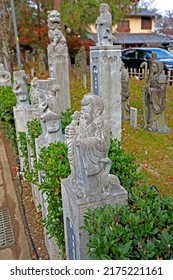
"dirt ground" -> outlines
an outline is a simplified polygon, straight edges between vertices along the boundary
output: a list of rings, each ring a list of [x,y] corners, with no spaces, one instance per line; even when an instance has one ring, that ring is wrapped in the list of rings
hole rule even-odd
[[[30,186],[27,182],[23,182],[18,175],[18,168],[17,159],[15,155],[8,139],[4,135],[2,129],[0,129],[0,135],[3,140],[7,155],[11,171],[17,197],[25,230],[31,254],[32,260],[40,259],[47,260],[49,258],[45,244],[44,237],[44,231],[41,220],[42,219],[41,212],[37,212],[34,203],[32,199],[32,191]]]

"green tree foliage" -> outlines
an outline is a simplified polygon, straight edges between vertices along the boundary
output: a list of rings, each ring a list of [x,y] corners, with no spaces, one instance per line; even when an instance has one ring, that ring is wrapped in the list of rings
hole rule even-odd
[[[96,19],[99,15],[99,9],[100,3],[104,2],[109,4],[111,10],[113,23],[116,23],[126,15],[130,13],[130,8],[133,8],[138,1],[122,0],[124,1],[116,0],[104,0],[106,1],[100,0],[97,1],[93,0],[84,0],[86,1],[81,0],[77,0],[68,1],[70,0],[65,0],[62,2],[61,11],[60,9],[62,19],[64,24],[71,29],[74,34],[77,34],[84,35],[86,28],[89,24],[91,24],[95,23]]]

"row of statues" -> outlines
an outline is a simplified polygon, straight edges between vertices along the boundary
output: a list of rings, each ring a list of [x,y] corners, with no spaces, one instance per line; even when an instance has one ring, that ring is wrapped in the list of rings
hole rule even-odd
[[[163,72],[163,63],[157,60],[152,60],[151,66],[150,80],[147,81],[143,87],[142,91],[143,93],[143,103],[144,123],[144,127],[147,131],[159,133],[168,133],[169,129],[165,122],[166,96],[166,90],[167,80],[166,76]],[[128,71],[122,62],[121,73],[121,83],[122,85],[121,89],[122,109],[122,120],[128,120],[130,117],[130,107],[129,103],[130,93],[129,78]],[[26,77],[25,73],[22,69],[21,71],[14,72],[14,79],[13,90],[16,96],[17,100],[18,106],[23,106],[24,103],[28,104],[28,93],[26,85]],[[39,91],[37,85],[37,80],[36,76],[31,83],[30,97],[31,103],[35,108],[38,108],[39,98]],[[52,95],[46,98],[56,98]]]

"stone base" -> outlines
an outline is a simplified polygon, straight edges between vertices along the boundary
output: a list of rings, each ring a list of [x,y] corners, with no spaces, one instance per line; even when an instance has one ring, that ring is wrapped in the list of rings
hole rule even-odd
[[[94,197],[89,197],[80,199],[76,195],[70,184],[69,179],[62,179],[62,195],[63,205],[64,227],[65,233],[66,251],[66,255],[68,260],[84,260],[88,259],[87,256],[87,252],[88,234],[81,229],[81,227],[83,224],[83,217],[86,212],[88,208],[93,209],[98,207],[102,207],[107,204],[111,204],[113,206],[118,203],[119,204],[127,204],[128,196],[127,192],[124,188],[120,188],[119,192],[117,194],[105,196],[98,195]]]

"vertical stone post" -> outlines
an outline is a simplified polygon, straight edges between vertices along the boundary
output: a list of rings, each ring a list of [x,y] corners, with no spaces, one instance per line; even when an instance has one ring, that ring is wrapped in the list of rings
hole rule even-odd
[[[38,107],[39,117],[42,128],[42,133],[39,138],[35,139],[37,159],[39,162],[40,151],[42,147],[47,146],[51,143],[56,142],[62,142],[64,141],[62,133],[60,115],[61,99],[59,95],[59,87],[57,87],[57,83],[56,79],[50,78],[46,80],[37,80],[37,85],[39,93],[39,109]],[[47,230],[44,228],[45,243],[47,248],[50,259],[60,259],[59,250],[57,246],[54,238],[52,238],[47,234]],[[37,197],[37,202],[40,202],[42,209],[42,214],[44,220],[48,214],[48,209],[47,194],[40,192],[37,187],[37,192],[35,193]],[[43,171],[40,170],[38,175],[39,179],[39,183],[41,184],[43,180]]]
[[[56,10],[54,10],[48,13],[48,29],[49,27],[48,35],[50,40],[50,44],[48,46],[48,56],[49,74],[50,78],[54,78],[59,86],[60,90],[61,110],[61,111],[65,111],[66,109],[71,107],[70,94],[70,90],[69,69],[69,56],[68,49],[65,37],[64,36],[61,29],[61,22],[60,13]]]
[[[105,108],[105,113],[110,123],[110,127],[112,134],[113,138],[121,140],[121,74],[120,70],[122,61],[121,60],[121,51],[120,46],[95,46],[90,48],[90,64],[91,86],[91,92],[92,94],[100,96],[103,100]]]
[[[110,123],[110,128],[112,133],[112,137],[121,140],[121,71],[121,63],[122,65],[121,56],[121,51],[120,46],[113,46],[113,42],[115,39],[112,35],[112,16],[109,10],[109,5],[105,3],[100,3],[100,14],[96,20],[97,37],[98,41],[96,46],[90,48],[90,64],[91,86],[91,93],[99,96],[103,99],[105,110],[106,117]]]

